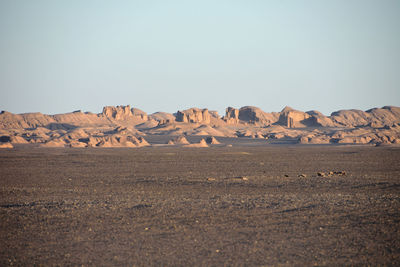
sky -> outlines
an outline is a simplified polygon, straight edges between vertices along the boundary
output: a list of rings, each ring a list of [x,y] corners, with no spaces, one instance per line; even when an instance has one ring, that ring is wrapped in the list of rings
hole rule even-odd
[[[396,0],[232,0],[172,1],[164,0],[84,0],[0,0],[0,109],[15,113],[40,112],[47,114],[65,113],[80,110],[98,113],[107,105],[130,105],[150,113],[159,111],[172,112],[193,107],[217,110],[222,116],[226,107],[256,106],[267,112],[279,111],[288,106],[303,111],[318,110],[327,115],[339,109],[366,109],[388,105],[400,106],[400,1]]]

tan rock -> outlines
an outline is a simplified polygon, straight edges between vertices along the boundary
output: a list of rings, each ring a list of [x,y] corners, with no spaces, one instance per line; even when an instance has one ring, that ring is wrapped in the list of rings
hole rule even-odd
[[[246,106],[239,109],[239,120],[247,123],[265,126],[271,125],[277,121],[279,117],[279,114],[274,112],[270,113],[265,112],[260,109],[261,108],[250,106]]]
[[[187,139],[183,136],[179,136],[175,138],[168,141],[168,144],[173,145],[185,145],[190,144]]]
[[[145,121],[147,121],[149,119],[147,113],[137,108],[133,108],[132,107],[131,112],[133,116]]]
[[[77,140],[83,138],[87,138],[89,137],[88,133],[87,133],[82,129],[78,129],[80,128],[76,129],[75,129],[71,131],[66,134],[68,138],[69,139],[73,140]]]
[[[13,143],[7,142],[0,142],[0,149],[8,148],[9,149],[15,147],[11,144]]]
[[[300,136],[299,143],[302,144],[308,144],[311,138],[306,136],[302,136],[301,138]]]
[[[299,143],[304,144],[329,144],[331,139],[330,137],[326,135],[321,135],[321,134],[319,135],[311,135],[301,136],[299,140]]]
[[[150,115],[149,114],[149,119],[151,119],[157,121],[159,123],[163,124],[170,123],[175,121],[175,116],[173,114],[164,112],[157,112]]]
[[[307,113],[295,110],[289,107],[285,107],[280,113],[278,124],[282,125],[289,128],[297,128],[306,127],[307,125],[307,121],[305,121],[311,117],[311,116]]]
[[[392,143],[395,144],[400,144],[400,138],[397,138],[393,140]]]
[[[207,137],[206,139],[206,143],[209,144],[220,144],[220,143],[215,137],[211,136],[212,137]]]
[[[333,127],[337,126],[329,117],[325,116],[320,112],[318,111],[313,110],[311,111],[306,112],[306,113],[311,116],[303,122],[303,124],[309,127]]]
[[[353,109],[347,110],[342,110],[335,112],[331,113],[331,119],[340,125],[348,127],[365,126],[369,125],[374,128],[378,128],[384,125],[392,125],[400,122],[400,107],[386,106],[382,108],[376,108],[365,111],[357,110]]]
[[[207,135],[220,136],[226,136],[226,134],[213,127],[212,127],[209,125],[202,125],[192,130],[194,131],[186,131],[188,135],[207,136]]]
[[[278,113],[267,113],[256,107],[246,106],[239,109],[228,107],[222,120],[217,112],[194,108],[179,112],[175,115],[169,113],[159,112],[149,115],[138,109],[128,106],[104,107],[102,114],[77,111],[63,114],[49,115],[38,113],[13,114],[8,112],[0,112],[0,131],[1,135],[10,137],[9,142],[16,144],[29,143],[47,146],[60,146],[74,144],[78,146],[85,144],[89,146],[105,145],[122,147],[143,145],[144,142],[135,143],[129,140],[130,136],[135,138],[144,134],[177,135],[192,135],[267,138],[286,138],[309,144],[333,143],[360,144],[395,144],[400,142],[400,108],[389,106],[371,109],[366,111],[356,110],[345,110],[334,112],[328,117],[317,111],[300,112],[287,107]]]
[[[365,144],[369,143],[369,138],[364,137],[360,136],[352,136],[354,137],[349,136],[338,140],[338,143],[341,144]]]
[[[70,143],[66,146],[73,148],[83,148],[89,146],[86,143],[77,141],[74,141]]]
[[[107,118],[112,119],[119,120],[126,119],[133,116],[131,109],[129,105],[125,106],[115,106],[117,107],[111,106],[107,106],[103,108],[103,110],[102,115]]]
[[[226,113],[224,117],[223,116],[223,120],[229,124],[235,124],[239,123],[239,110],[232,107],[227,107],[226,109]]]
[[[65,147],[66,143],[62,140],[58,139],[54,139],[44,143],[42,143],[38,146],[43,147],[55,148],[58,147]]]
[[[11,143],[16,144],[27,144],[29,143],[26,139],[21,136],[11,136],[10,139]]]
[[[142,137],[129,136],[119,135],[116,134],[114,135],[105,136],[97,139],[99,139],[99,141],[96,145],[96,147],[138,147],[149,146],[149,143]]]
[[[211,120],[211,117],[208,111],[208,109],[204,109],[192,108],[182,111],[178,111],[176,115],[176,120],[177,122],[196,123],[200,123],[209,124]]]
[[[183,146],[186,147],[190,147],[197,148],[208,147],[208,145],[204,139],[200,139],[202,140],[198,143],[191,144],[185,145]]]

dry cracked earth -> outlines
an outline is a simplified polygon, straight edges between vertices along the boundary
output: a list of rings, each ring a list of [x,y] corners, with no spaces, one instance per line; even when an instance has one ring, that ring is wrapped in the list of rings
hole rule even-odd
[[[21,148],[0,151],[0,266],[60,265],[65,266],[259,266],[346,265],[400,265],[400,147],[332,146],[270,145],[265,146],[212,147],[207,148],[151,147],[131,149],[70,149]],[[317,172],[326,172],[326,176],[318,176]],[[329,175],[330,171],[343,173]]]

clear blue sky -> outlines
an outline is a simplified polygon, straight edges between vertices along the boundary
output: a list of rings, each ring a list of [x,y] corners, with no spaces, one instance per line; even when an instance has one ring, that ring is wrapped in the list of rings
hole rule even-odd
[[[286,105],[305,111],[315,109],[328,115],[335,110],[352,108],[365,109],[387,105],[400,106],[400,0],[334,0],[330,1],[312,0],[233,0],[171,1],[165,0],[127,1],[91,0],[0,0],[0,109],[16,113],[36,111],[49,114],[68,112],[79,109],[98,113],[106,105],[130,105],[151,113],[158,111],[172,112],[192,107],[204,107],[221,112],[228,106],[239,107],[247,105],[257,106],[266,111],[279,111]]]

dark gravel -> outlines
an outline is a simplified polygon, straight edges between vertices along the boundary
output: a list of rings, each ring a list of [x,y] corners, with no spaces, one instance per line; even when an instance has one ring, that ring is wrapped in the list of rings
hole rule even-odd
[[[18,149],[0,151],[0,266],[31,265],[140,266],[249,266],[270,265],[274,266],[333,265],[400,265],[400,148],[352,146],[271,146],[191,148],[155,147],[135,149]],[[345,175],[317,176],[318,172],[331,172],[345,172]]]

